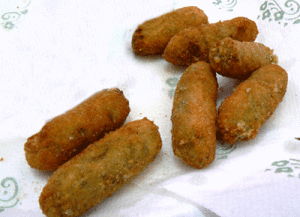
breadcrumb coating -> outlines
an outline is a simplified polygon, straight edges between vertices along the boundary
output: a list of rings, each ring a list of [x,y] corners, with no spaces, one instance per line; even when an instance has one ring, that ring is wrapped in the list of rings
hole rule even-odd
[[[268,120],[284,97],[286,91],[288,80],[288,76],[285,70],[277,64],[271,64],[262,67],[257,70],[246,80],[240,84],[238,86],[231,95],[226,98],[220,106],[218,110],[217,126],[222,138],[230,144],[232,144],[236,141],[243,140],[247,141],[256,137],[261,126]]]
[[[194,6],[189,6],[178,9],[147,21],[138,26],[133,35],[132,40],[132,48],[135,54],[142,55],[158,54],[162,54],[167,44],[174,35],[178,32],[188,27],[192,27],[208,23],[208,19],[205,13],[200,9]]]
[[[40,206],[44,214],[49,217],[71,217],[78,216],[95,206],[105,198],[111,195],[143,170],[154,160],[161,149],[162,143],[158,127],[151,121],[146,118],[128,123],[115,131],[106,134],[104,138],[97,141],[90,145],[82,152],[61,166],[49,179],[46,185],[43,189],[39,199]]]
[[[241,42],[230,38],[226,38],[217,42],[210,50],[209,54],[209,58],[211,66],[218,74],[228,77],[243,80],[247,79],[254,71],[262,66],[274,63],[277,64],[278,60],[277,56],[273,54],[273,50],[261,43],[255,42]]]
[[[190,65],[198,61],[204,61],[209,62],[209,51],[212,46],[218,41],[228,37],[241,41],[254,41],[258,33],[257,27],[255,22],[247,18],[243,17],[238,17],[233,19],[215,23],[202,25],[197,27],[189,28],[183,30],[177,33],[170,41],[166,47],[163,55],[165,60],[175,65]]]
[[[111,88],[96,93],[75,107],[65,113],[54,118],[45,124],[39,132],[28,139],[24,146],[26,160],[31,167],[41,170],[54,170],[84,149],[93,142],[98,140],[110,131],[121,127],[130,111],[129,104],[122,91],[117,88]]]
[[[172,121],[172,145],[174,153],[177,157],[181,158],[184,163],[198,169],[206,167],[214,161],[216,146],[216,118],[217,114],[216,109],[216,102],[218,85],[215,74],[207,63],[202,61],[200,61],[189,66],[183,74],[177,85],[174,98],[171,121]]]

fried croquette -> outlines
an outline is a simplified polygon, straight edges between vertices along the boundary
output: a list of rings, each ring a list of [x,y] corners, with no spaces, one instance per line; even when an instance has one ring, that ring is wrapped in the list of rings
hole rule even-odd
[[[220,21],[216,23],[209,24],[205,24],[197,27],[188,28],[177,33],[170,41],[166,47],[163,55],[165,60],[175,65],[189,65],[198,61],[204,61],[209,62],[209,51],[212,46],[218,41],[228,37],[241,41],[254,41],[258,33],[257,27],[255,22],[244,17],[238,17],[231,20],[227,20],[222,22]]]
[[[98,92],[67,112],[54,118],[43,126],[40,132],[30,137],[24,145],[26,160],[31,167],[41,170],[54,170],[67,161],[72,157],[77,154],[93,142],[98,140],[103,137],[105,133],[118,128],[122,126],[126,118],[130,111],[128,100],[124,97],[123,92],[116,88],[112,88]]]
[[[216,148],[216,103],[218,86],[215,72],[211,69],[209,64],[203,61],[200,61],[189,66],[183,74],[178,83],[176,88],[174,97],[171,121],[172,121],[172,145],[174,154],[181,159],[186,164],[199,169],[206,167],[214,161]]]
[[[44,214],[49,217],[64,216],[72,217],[77,216],[85,212],[99,203],[105,198],[112,195],[116,191],[147,167],[146,166],[154,160],[161,149],[162,143],[158,127],[151,121],[146,118],[128,123],[115,131],[106,134],[104,138],[97,141],[90,145],[82,152],[60,167],[49,179],[46,185],[43,189],[39,199],[40,206]]]
[[[165,14],[147,21],[138,26],[133,35],[132,40],[132,48],[135,54],[142,55],[158,54],[162,54],[167,44],[172,37],[178,32],[188,27],[192,27],[208,23],[208,19],[205,13],[200,9],[194,6],[190,6],[188,7],[184,7]]]
[[[222,138],[230,144],[232,144],[236,141],[241,140],[247,141],[254,138],[258,133],[260,128],[268,119],[273,113],[285,95],[288,80],[288,76],[285,70],[281,67],[275,64],[271,64],[262,67],[257,70],[246,80],[238,85],[231,95],[224,100],[218,110],[217,127]]]
[[[278,63],[278,59],[276,55],[273,54],[273,50],[261,43],[255,42],[241,42],[230,38],[226,38],[217,42],[210,50],[209,55],[209,60],[212,68],[219,74],[224,76],[241,80],[247,79],[254,71],[262,66],[274,63]]]

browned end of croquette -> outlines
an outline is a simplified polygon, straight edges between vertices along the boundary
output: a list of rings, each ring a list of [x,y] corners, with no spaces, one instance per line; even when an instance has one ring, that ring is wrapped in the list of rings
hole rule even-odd
[[[231,32],[229,36],[231,38],[240,41],[247,41],[251,42],[255,41],[256,38],[259,32],[257,26],[255,22],[245,17],[237,17],[230,20],[222,21],[225,23],[222,25],[226,25],[229,27],[229,31]]]
[[[175,65],[184,65],[188,66],[198,61],[206,61],[207,57],[206,58],[206,53],[208,53],[208,46],[204,45],[205,43],[205,35],[203,35],[200,28],[194,27],[195,28],[187,28],[181,31],[174,36],[170,41],[166,47],[164,51],[163,56],[166,61],[171,63]],[[204,26],[201,27],[204,28]]]
[[[172,37],[178,32],[188,27],[195,26],[208,23],[208,19],[205,13],[200,9],[194,6],[190,6],[188,7],[184,7],[165,14],[147,21],[138,26],[133,35],[132,40],[132,48],[134,53],[139,55],[162,54],[167,44]]]

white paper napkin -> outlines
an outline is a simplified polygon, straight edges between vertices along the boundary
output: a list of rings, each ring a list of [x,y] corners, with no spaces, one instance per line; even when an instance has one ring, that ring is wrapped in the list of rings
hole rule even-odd
[[[0,81],[0,216],[44,216],[39,207],[38,198],[51,173],[41,172],[29,167],[25,159],[23,148],[27,138],[40,130],[46,121],[66,111],[96,92],[105,88],[116,87],[122,89],[130,104],[131,111],[128,117],[127,122],[147,117],[158,125],[163,143],[162,149],[155,161],[137,177],[114,194],[86,213],[82,216],[229,216],[297,216],[300,211],[299,204],[300,182],[300,141],[294,138],[300,136],[299,99],[300,95],[298,70],[300,66],[298,33],[300,29],[300,1],[259,0],[253,1],[192,0],[144,1],[94,1],[90,0],[65,2],[57,0],[19,0],[12,1],[4,0],[0,5],[0,64],[1,68]],[[187,166],[174,156],[171,146],[171,113],[173,96],[177,83],[186,68],[171,65],[158,56],[144,57],[135,56],[131,49],[131,37],[138,24],[172,10],[193,4],[205,11],[211,23],[243,15],[255,21],[260,32],[256,41],[271,47],[279,58],[279,65],[287,70],[289,77],[288,88],[284,99],[270,119],[264,124],[256,138],[247,142],[237,142],[233,147],[217,145],[216,160],[207,169],[197,170]],[[219,91],[218,106],[239,82],[218,75]]]

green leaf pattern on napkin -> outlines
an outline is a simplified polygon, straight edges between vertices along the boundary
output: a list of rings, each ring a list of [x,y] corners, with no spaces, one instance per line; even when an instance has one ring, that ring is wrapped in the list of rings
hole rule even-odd
[[[260,7],[260,11],[261,15],[259,15],[257,19],[267,20],[267,21],[271,22],[276,22],[279,24],[283,25],[284,27],[288,25],[289,24],[296,24],[300,23],[300,3],[295,0],[277,1],[279,0],[268,0],[263,3]]]
[[[19,190],[18,184],[16,180],[12,177],[7,177],[3,179],[0,184],[0,213],[4,211],[7,208],[11,208],[15,206],[19,201],[19,200],[17,197]]]
[[[31,0],[27,0],[25,1],[21,1],[13,7],[7,11],[4,12],[0,14],[0,26],[4,29],[8,31],[14,29],[19,22],[23,19],[24,15],[28,13],[28,7],[30,4]]]
[[[237,0],[215,0],[213,3],[213,5],[218,6],[219,9],[224,9],[228,11],[228,12],[232,12],[234,7],[236,6],[237,2]]]
[[[229,154],[235,150],[236,148],[236,144],[231,145],[231,144],[223,142],[224,141],[217,141],[221,143],[217,143],[216,148],[216,159],[227,159]]]
[[[169,77],[166,81],[167,84],[169,88],[168,92],[168,96],[171,98],[175,97],[174,96],[175,91],[177,84],[179,80],[179,78],[175,77]]]
[[[300,160],[298,159],[291,158],[288,160],[284,160],[276,161],[271,164],[272,168],[268,168],[264,171],[267,172],[273,172],[277,174],[284,174],[288,176],[286,177],[291,177],[300,178]]]

